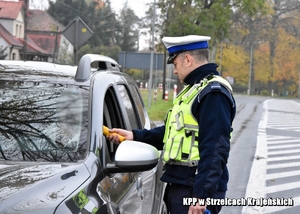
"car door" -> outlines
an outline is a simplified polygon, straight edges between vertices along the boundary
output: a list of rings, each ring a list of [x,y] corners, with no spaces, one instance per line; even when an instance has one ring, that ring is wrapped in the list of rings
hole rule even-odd
[[[94,77],[93,104],[94,106],[93,115],[98,118],[99,123],[108,127],[109,128],[121,128],[130,130],[133,128],[141,128],[141,123],[135,115],[128,114],[128,110],[129,106],[125,97],[122,96],[119,87],[126,87],[126,82],[122,75],[102,73],[101,72]],[[102,198],[107,204],[109,214],[110,213],[143,213],[142,209],[143,207],[143,189],[138,190],[141,179],[141,172],[136,173],[123,173],[105,174],[97,186],[97,192],[100,198]],[[102,139],[102,148],[107,148],[104,155],[105,163],[113,163],[116,150],[118,146],[110,142],[104,137]],[[103,111],[101,116],[102,118],[96,115],[97,110]],[[103,155],[101,151],[99,156]]]
[[[137,86],[129,81],[127,81],[127,84],[118,84],[117,87],[119,92],[120,98],[124,107],[128,117],[128,121],[130,125],[130,130],[135,129],[150,128],[150,122],[148,116],[146,119],[146,113],[143,106],[142,101],[136,89]],[[140,213],[151,213],[152,208],[154,200],[155,186],[156,184],[155,175],[157,168],[156,166],[154,169],[147,171],[141,173],[137,175],[136,185],[136,189],[134,189],[134,196],[138,195],[139,199],[138,199],[141,204],[141,207],[139,207]],[[127,207],[122,210],[125,212],[132,213],[132,210],[127,210]]]
[[[157,166],[151,170],[143,172],[141,176],[143,183],[143,187],[145,198],[143,203],[143,207],[148,208],[149,211],[144,213],[164,213],[164,205],[163,200],[164,192],[166,184],[161,181],[160,179],[163,173],[163,163],[160,159]],[[130,95],[132,96],[133,104],[133,110],[135,110],[143,128],[150,129],[155,127],[154,123],[151,121],[146,110],[141,96],[139,92],[139,89],[136,84],[131,84],[129,81],[128,87],[130,91]]]

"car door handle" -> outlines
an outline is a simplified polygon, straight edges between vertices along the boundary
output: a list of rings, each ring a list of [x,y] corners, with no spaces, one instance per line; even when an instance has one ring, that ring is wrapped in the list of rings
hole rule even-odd
[[[144,197],[143,186],[143,182],[141,177],[139,176],[137,180],[136,187],[138,196],[141,198],[142,201]]]

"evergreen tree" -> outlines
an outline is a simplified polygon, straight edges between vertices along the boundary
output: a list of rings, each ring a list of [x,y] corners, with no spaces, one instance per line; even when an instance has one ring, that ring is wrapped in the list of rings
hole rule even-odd
[[[122,51],[138,51],[138,47],[139,33],[139,27],[140,19],[136,15],[132,9],[128,7],[128,3],[126,1],[122,10],[119,18],[120,20],[121,30],[118,34],[117,37],[117,41]]]
[[[49,7],[47,11],[51,16],[55,18],[58,22],[66,26],[77,16],[79,16],[83,21],[87,23],[86,18],[89,12],[87,9],[87,5],[85,1],[86,0],[57,0],[53,2],[49,0]]]
[[[86,46],[80,52],[80,54],[89,53],[99,53],[99,51],[107,53],[110,49],[114,59],[119,55],[114,53],[120,49],[124,51],[136,51],[137,49],[136,44],[138,40],[138,29],[137,24],[139,20],[134,11],[126,6],[122,11],[120,17],[116,17],[116,15],[112,10],[110,0],[96,0],[87,2],[83,0],[58,0],[54,2],[49,1],[50,7],[49,5],[48,13],[61,23],[66,26],[77,16],[81,18],[93,32],[93,36],[86,42]]]

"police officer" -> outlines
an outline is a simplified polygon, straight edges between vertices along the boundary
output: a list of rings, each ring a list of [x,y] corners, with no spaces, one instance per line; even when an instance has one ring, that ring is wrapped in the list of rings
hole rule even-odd
[[[197,214],[204,213],[207,208],[213,214],[219,213],[222,206],[206,206],[206,204],[198,203],[187,206],[183,204],[183,198],[187,197],[201,199],[196,201],[204,201],[208,198],[225,198],[229,176],[226,164],[228,159],[230,147],[230,138],[232,130],[232,123],[235,116],[236,107],[230,84],[220,76],[216,69],[218,65],[208,62],[209,53],[208,44],[210,37],[193,35],[178,37],[164,37],[162,40],[169,53],[168,64],[174,63],[174,73],[185,86],[174,100],[174,105],[171,111],[167,114],[164,126],[159,127],[149,130],[135,130],[129,131],[115,128],[109,131],[123,135],[128,140],[136,140],[151,144],[160,150],[163,149],[163,153],[162,157],[165,162],[165,171],[160,180],[167,183],[165,199],[170,214]],[[119,141],[117,135],[113,135],[109,137],[111,141],[118,143]]]

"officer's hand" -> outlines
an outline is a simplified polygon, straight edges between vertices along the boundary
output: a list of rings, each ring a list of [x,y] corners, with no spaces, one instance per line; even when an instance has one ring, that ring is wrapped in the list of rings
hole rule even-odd
[[[197,204],[195,206],[191,205],[189,208],[188,214],[203,214],[206,210],[206,206],[200,206],[199,203],[195,203]]]
[[[114,143],[119,144],[120,142],[119,136],[115,134],[118,134],[124,137],[125,137],[126,140],[133,140],[133,135],[132,131],[124,130],[125,129],[112,128],[114,129],[110,129],[109,132],[112,133],[108,136],[107,137],[110,141]]]

